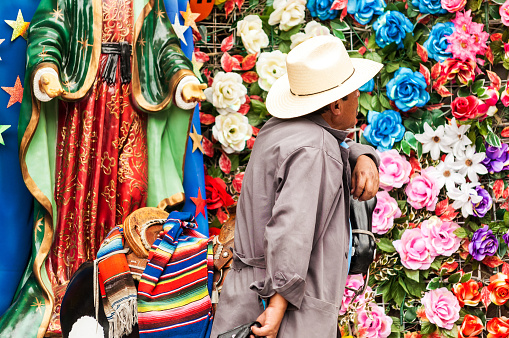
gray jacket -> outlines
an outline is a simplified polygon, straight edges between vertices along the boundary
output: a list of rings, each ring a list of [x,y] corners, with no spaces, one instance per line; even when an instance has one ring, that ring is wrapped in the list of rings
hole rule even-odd
[[[276,292],[288,300],[289,305],[280,327],[278,338],[323,337],[336,337],[338,314],[348,271],[349,225],[349,196],[351,171],[360,155],[368,155],[378,164],[378,158],[373,148],[347,140],[349,148],[342,148],[339,144],[345,140],[347,132],[333,129],[318,114],[304,117],[286,120],[272,118],[262,128],[257,138],[244,176],[241,195],[238,203],[234,245],[235,249],[233,268],[226,277],[214,321],[211,337],[216,338],[218,334],[255,320],[263,311],[262,299],[270,297]]]

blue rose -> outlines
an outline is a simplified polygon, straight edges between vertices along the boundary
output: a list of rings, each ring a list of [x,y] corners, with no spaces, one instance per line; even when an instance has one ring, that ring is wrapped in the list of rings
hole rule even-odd
[[[448,58],[452,57],[452,53],[446,51],[449,44],[446,38],[451,35],[455,30],[455,26],[451,21],[446,23],[439,23],[434,26],[431,31],[428,38],[425,42],[423,46],[427,51],[429,57],[439,62],[445,61]]]
[[[369,111],[367,116],[368,124],[363,133],[364,136],[368,142],[377,147],[378,150],[382,152],[392,149],[395,142],[401,141],[405,133],[405,129],[402,123],[401,115],[397,112],[392,110],[386,110],[383,112]]]
[[[406,35],[406,34],[413,31],[413,26],[409,19],[403,14],[397,11],[387,11],[377,19],[377,20],[373,25],[373,27],[376,32],[376,43],[382,48],[395,41],[399,49],[404,48],[403,41]]]
[[[421,13],[428,14],[442,14],[447,13],[447,10],[443,9],[441,5],[441,0],[412,0],[412,5],[418,8]]]
[[[374,86],[375,84],[374,79],[370,79],[369,81],[359,88],[359,91],[364,92],[370,92],[374,90]]]
[[[330,9],[334,0],[309,0],[306,5],[309,10],[312,17],[317,17],[321,20],[327,20],[336,18],[339,11]]]
[[[348,0],[347,11],[350,14],[354,15],[355,20],[361,24],[364,25],[369,23],[375,14],[379,15],[383,13],[384,8],[386,7],[386,3],[382,0]]]
[[[429,101],[430,97],[429,93],[426,90],[427,85],[424,76],[418,72],[413,72],[410,68],[402,67],[396,71],[393,78],[386,84],[387,94],[390,100],[394,101],[397,107],[401,110],[406,112],[415,106],[422,107]]]

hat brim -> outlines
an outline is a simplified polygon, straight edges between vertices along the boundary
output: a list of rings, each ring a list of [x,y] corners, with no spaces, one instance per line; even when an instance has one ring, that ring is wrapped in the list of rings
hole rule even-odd
[[[376,75],[382,68],[383,64],[367,59],[351,58],[352,63],[355,70],[353,75],[346,81],[338,87],[327,91],[316,94],[304,96],[293,95],[290,90],[290,86],[287,74],[279,78],[272,86],[267,96],[266,105],[269,113],[277,118],[286,119],[302,116],[317,110],[326,105],[348,95],[366,83]]]

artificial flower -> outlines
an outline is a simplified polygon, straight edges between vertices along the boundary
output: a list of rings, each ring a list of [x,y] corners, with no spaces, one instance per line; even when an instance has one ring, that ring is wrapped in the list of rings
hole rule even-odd
[[[237,23],[237,33],[241,38],[244,46],[249,54],[259,53],[261,49],[267,47],[269,43],[268,35],[264,32],[262,27],[263,25],[262,21],[258,15],[248,15],[242,20]]]
[[[492,199],[490,195],[487,190],[483,189],[481,186],[477,186],[476,189],[477,194],[482,198],[478,203],[474,204],[473,205],[473,215],[478,217],[480,218],[485,216],[487,212],[491,209],[492,205]]]
[[[477,49],[475,45],[475,37],[463,31],[456,31],[447,37],[449,44],[446,51],[452,53],[453,57],[460,60],[464,61],[471,60],[475,60],[476,56]]]
[[[501,101],[505,108],[509,106],[509,82],[507,83],[505,88],[502,92],[500,98]]]
[[[468,314],[466,314],[463,321],[461,326],[458,331],[458,338],[478,338],[477,336],[481,334],[484,328],[483,322],[479,317]]]
[[[507,231],[502,237],[504,241],[508,246],[509,244],[509,231]]]
[[[481,261],[487,256],[492,256],[496,254],[498,247],[498,241],[496,237],[493,233],[491,229],[486,225],[485,226],[476,230],[468,247],[469,248],[469,252],[477,261]]]
[[[405,112],[416,106],[417,107],[422,107],[429,101],[430,96],[426,89],[427,87],[426,81],[423,75],[419,72],[414,72],[409,68],[401,67],[394,73],[394,77],[386,84],[388,98],[393,101],[399,109]]]
[[[458,301],[454,294],[444,287],[426,292],[421,301],[425,308],[426,316],[430,322],[443,329],[451,330],[459,317],[460,306]]]
[[[478,175],[483,175],[488,173],[487,169],[482,163],[486,156],[484,152],[475,153],[475,146],[470,146],[470,145],[466,147],[465,152],[461,152],[457,155],[456,160],[452,166],[455,169],[462,175],[467,175],[471,182],[478,182]]]
[[[435,130],[432,129],[426,121],[424,124],[424,133],[415,135],[416,139],[423,144],[423,153],[430,153],[432,160],[438,160],[440,156],[440,152],[448,153],[451,152],[450,143],[445,138],[445,130],[443,125],[438,126]]]
[[[252,128],[248,121],[247,117],[239,113],[230,113],[226,115],[218,115],[215,119],[215,124],[212,129],[213,135],[221,144],[224,151],[229,154],[244,150],[247,140],[249,140],[252,134]]]
[[[449,124],[445,125],[444,134],[444,141],[449,144],[452,148],[452,153],[456,156],[461,153],[465,151],[466,147],[472,143],[466,134],[469,129],[471,125],[459,125],[453,116]]]
[[[451,13],[456,12],[462,10],[465,6],[467,2],[466,0],[441,0],[441,4],[444,9]]]
[[[482,162],[487,169],[490,174],[501,172],[503,170],[509,170],[509,145],[503,142],[500,147],[496,147],[486,144],[486,156]]]
[[[374,88],[375,84],[374,79],[370,79],[370,80],[363,85],[364,86],[359,87],[359,91],[362,92],[370,92],[374,90]]]
[[[468,60],[464,61],[453,59],[447,59],[441,63],[441,74],[446,77],[449,81],[455,79],[456,75],[459,82],[464,85],[468,85],[475,80],[475,74],[476,64],[475,60]]]
[[[452,154],[448,154],[443,161],[442,161],[435,167],[435,170],[430,170],[430,175],[434,177],[436,180],[438,188],[441,189],[445,185],[448,191],[455,188],[457,184],[462,184],[466,183],[465,177],[456,171],[453,167],[454,161],[454,157]]]
[[[378,15],[382,14],[386,5],[385,0],[348,0],[347,10],[348,14],[353,15],[356,21],[361,24],[364,25],[368,24],[372,19],[374,15]]]
[[[428,211],[434,211],[438,201],[438,197],[440,190],[438,187],[436,180],[430,173],[431,169],[428,168],[421,171],[421,175],[417,175],[413,176],[405,189],[407,196],[407,200],[412,207],[416,209],[421,209],[425,207]]]
[[[479,183],[466,183],[459,186],[459,188],[455,187],[447,191],[447,196],[453,200],[452,207],[456,210],[461,209],[463,217],[468,217],[469,215],[473,215],[473,206],[481,201],[482,197],[478,196],[475,188]]]
[[[290,49],[294,48],[301,43],[313,37],[325,35],[331,35],[330,31],[327,27],[322,25],[316,21],[312,20],[307,23],[304,29],[304,33],[301,32],[294,34],[290,37],[291,41]]]
[[[447,50],[448,52],[452,52],[454,58],[464,61],[471,60],[475,60],[477,54],[482,54],[486,51],[487,47],[486,43],[489,37],[489,34],[483,31],[484,25],[472,21],[470,14],[471,10],[464,12],[456,12],[456,18],[452,20],[457,30],[447,38],[450,44]]]
[[[274,11],[271,13],[268,21],[269,25],[274,25],[279,24],[279,29],[283,31],[288,31],[293,27],[298,25],[304,22],[305,16],[306,0],[274,0],[273,5]]]
[[[503,316],[501,317],[496,317],[488,321],[486,328],[488,332],[487,338],[507,338],[509,335],[509,318]]]
[[[490,284],[488,285],[488,289],[490,292],[490,300],[495,304],[500,306],[505,304],[509,299],[509,277],[502,273],[498,273],[490,277]]]
[[[386,110],[383,112],[369,111],[367,117],[368,125],[364,130],[364,136],[368,142],[377,147],[378,151],[384,151],[389,150],[393,147],[394,143],[399,141],[404,137],[405,129],[402,123],[401,115],[397,112],[392,110]]]
[[[428,14],[443,14],[448,12],[446,10],[442,8],[440,0],[412,0],[412,5],[418,8],[421,13]]]
[[[256,63],[256,71],[259,76],[258,81],[258,86],[268,92],[277,79],[286,74],[286,59],[287,55],[278,50],[275,50],[271,52],[265,52],[261,53]]]
[[[469,119],[473,119],[479,116],[478,108],[480,101],[477,97],[473,96],[468,96],[466,97],[456,97],[451,104],[452,114],[457,120],[464,121]]]
[[[246,172],[240,172],[234,176],[234,178],[232,182],[232,185],[236,192],[240,194],[241,192],[242,184],[245,173]]]
[[[207,201],[206,199],[208,209],[218,209],[224,207],[232,206],[235,202],[226,190],[227,187],[225,182],[219,177],[215,178],[205,174],[205,186]]]
[[[430,250],[431,256],[450,256],[458,250],[460,246],[461,239],[457,237],[453,232],[461,226],[451,221],[442,221],[439,217],[433,216],[421,223],[421,232]]]
[[[400,240],[393,241],[393,245],[400,256],[401,262],[405,268],[412,270],[425,270],[429,269],[434,259],[430,251],[430,249],[427,245],[420,228],[414,228],[405,230]]]
[[[447,37],[452,34],[455,30],[454,24],[450,22],[444,23],[438,23],[434,25],[430,33],[428,38],[425,42],[423,46],[427,51],[429,57],[439,62],[445,61],[448,58],[452,56],[452,53],[446,51],[449,44]]]
[[[477,306],[481,300],[481,291],[483,286],[481,282],[477,282],[471,279],[462,283],[458,283],[454,284],[452,288],[452,292],[454,293],[458,300],[461,307],[468,306]]]
[[[230,73],[218,72],[215,76],[212,85],[204,90],[204,93],[208,102],[212,103],[219,113],[223,115],[225,114],[237,112],[242,104],[246,101],[247,88],[243,84],[242,78],[239,74],[231,72]]]
[[[499,13],[501,18],[502,23],[506,26],[509,26],[509,0],[507,0],[501,5],[499,9]]]
[[[372,303],[368,305],[371,309],[370,313],[364,308],[360,309],[357,315],[357,331],[365,333],[363,335],[359,335],[359,337],[382,338],[387,338],[391,333],[391,328],[393,321],[391,317],[387,316],[384,312],[383,308],[379,307],[376,303]]]
[[[338,11],[331,9],[332,4],[335,0],[308,0],[306,5],[309,10],[312,17],[318,17],[321,21],[327,20],[331,20],[337,17]]]
[[[402,214],[400,209],[399,209],[397,201],[392,197],[385,191],[379,191],[376,195],[377,199],[377,203],[372,216],[372,232],[381,235],[389,231],[393,227],[395,218],[399,218]]]
[[[359,304],[357,305],[362,305],[366,303],[366,299],[365,294],[368,292],[372,292],[371,288],[368,286],[365,293],[361,294],[354,299],[355,295],[355,290],[359,290],[360,288],[364,286],[364,277],[360,274],[355,275],[348,275],[347,278],[343,296],[342,298],[342,302],[340,310],[339,315],[345,314],[349,309],[353,302]]]
[[[373,28],[376,33],[375,40],[379,47],[383,48],[393,42],[397,45],[399,49],[403,49],[403,41],[407,33],[411,33],[413,29],[413,26],[409,19],[403,14],[397,11],[386,11],[379,17],[373,25]]]
[[[496,105],[500,97],[498,90],[491,86],[484,88],[484,95],[482,96],[486,96],[489,98],[482,99],[478,107],[478,111],[481,117],[488,116],[493,116],[498,110]]]
[[[388,151],[382,152],[376,151],[380,159],[379,175],[380,187],[388,192],[394,188],[401,188],[405,184],[409,182],[412,169],[411,165],[404,156],[399,154],[397,150],[393,149]]]

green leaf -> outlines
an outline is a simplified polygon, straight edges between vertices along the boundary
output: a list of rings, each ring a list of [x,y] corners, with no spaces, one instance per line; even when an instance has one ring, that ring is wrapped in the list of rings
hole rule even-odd
[[[477,11],[480,7],[482,3],[482,0],[467,0],[467,4],[465,8],[465,10],[472,10],[473,12]]]
[[[398,282],[402,288],[403,288],[406,293],[410,293],[409,290],[405,284],[402,278],[400,278],[399,277]]]
[[[412,307],[405,311],[404,318],[405,322],[410,323],[416,320],[417,316],[417,307]]]
[[[433,262],[431,263],[430,268],[431,268],[437,271],[439,270],[442,264],[442,259],[438,258],[435,258]]]
[[[394,285],[393,286],[391,292],[393,298],[395,303],[397,304],[401,304],[403,301],[406,295],[406,293],[404,289],[398,284]]]
[[[408,142],[412,149],[416,150],[417,148],[417,144],[419,143],[415,137],[414,133],[410,132],[412,131],[407,131],[406,133],[405,131],[404,139]]]
[[[420,334],[423,335],[430,334],[436,331],[437,329],[436,325],[435,325],[428,321],[423,321],[421,324],[421,329]]]
[[[376,294],[379,294],[383,296],[384,301],[388,301],[387,297],[391,288],[391,281],[387,281],[389,282],[384,283],[377,288],[376,290]]]
[[[380,55],[374,52],[367,52],[366,54],[365,52],[364,58],[367,59],[381,63],[382,63],[382,59]]]
[[[392,319],[393,323],[391,326],[391,332],[400,332],[401,330],[401,325],[400,318],[392,316],[389,317]]]
[[[368,40],[367,48],[369,49],[373,49],[378,47],[378,45],[376,43],[376,36],[375,34],[371,34]]]
[[[391,240],[388,238],[381,238],[377,245],[381,250],[388,253],[392,253],[396,252]]]
[[[344,31],[348,31],[350,28],[346,21],[340,21],[339,19],[335,19],[330,21],[331,28],[335,30]]]
[[[397,62],[392,62],[387,64],[386,63],[385,69],[388,73],[392,73],[399,69],[400,67],[399,63]]]
[[[290,52],[291,41],[283,41],[285,40],[281,41],[278,47],[281,52],[286,54]]]
[[[333,32],[334,36],[344,41],[346,41],[346,40],[345,36],[343,32],[338,30],[333,30]]]
[[[382,111],[382,107],[377,95],[373,95],[371,101],[372,110],[374,110],[380,112]]]
[[[506,0],[492,0],[492,2],[493,2],[500,5],[504,4]]]
[[[405,140],[402,140],[401,143],[401,148],[404,153],[408,156],[410,156],[411,151],[411,147],[409,143]]]
[[[504,214],[503,219],[506,226],[509,226],[509,211],[506,211]]]
[[[470,91],[469,88],[465,87],[461,87],[458,91],[457,94],[457,96],[462,97],[466,97],[470,95]]]
[[[404,267],[404,271],[407,277],[417,282],[419,282],[419,271],[417,270],[412,270],[405,268]]]
[[[302,25],[298,25],[294,27],[287,31],[282,31],[279,36],[280,39],[289,41],[291,40],[291,36],[299,32]]]
[[[440,286],[440,277],[436,277],[432,278],[426,287],[427,290],[434,290],[439,288]]]
[[[392,108],[388,99],[384,94],[379,94],[379,100],[383,108],[390,109]]]
[[[486,142],[492,146],[497,147],[501,147],[501,143],[500,139],[494,132],[490,131],[487,136],[486,138]]]
[[[475,81],[472,86],[472,91],[473,93],[477,93],[478,89],[479,89],[484,86],[485,81],[484,79],[480,79],[480,80]]]
[[[252,95],[256,95],[260,96],[262,94],[263,90],[259,87],[258,82],[255,82],[251,84],[249,88],[249,93]],[[204,102],[206,102],[205,100]],[[203,106],[203,102],[202,105]],[[201,108],[203,109],[205,108]]]
[[[240,160],[238,155],[229,155],[228,157],[230,158],[231,162],[231,172],[233,172],[238,168]]]
[[[467,238],[468,236],[468,235],[465,229],[463,228],[459,228],[453,231],[453,233],[459,238]]]
[[[461,278],[461,274],[462,273],[458,272],[454,274],[453,273],[450,277],[449,275],[448,281],[449,283],[454,284],[459,282]]]
[[[371,101],[371,96],[368,94],[363,92],[363,93],[360,94],[359,100],[359,104],[364,108],[369,111],[370,110],[372,110]]]
[[[466,273],[461,277],[461,278],[459,282],[462,283],[466,282],[471,279],[472,273],[470,272]]]
[[[405,283],[410,292],[409,292],[412,296],[420,298],[422,294],[426,289],[426,283],[419,283],[406,277],[405,278]]]

